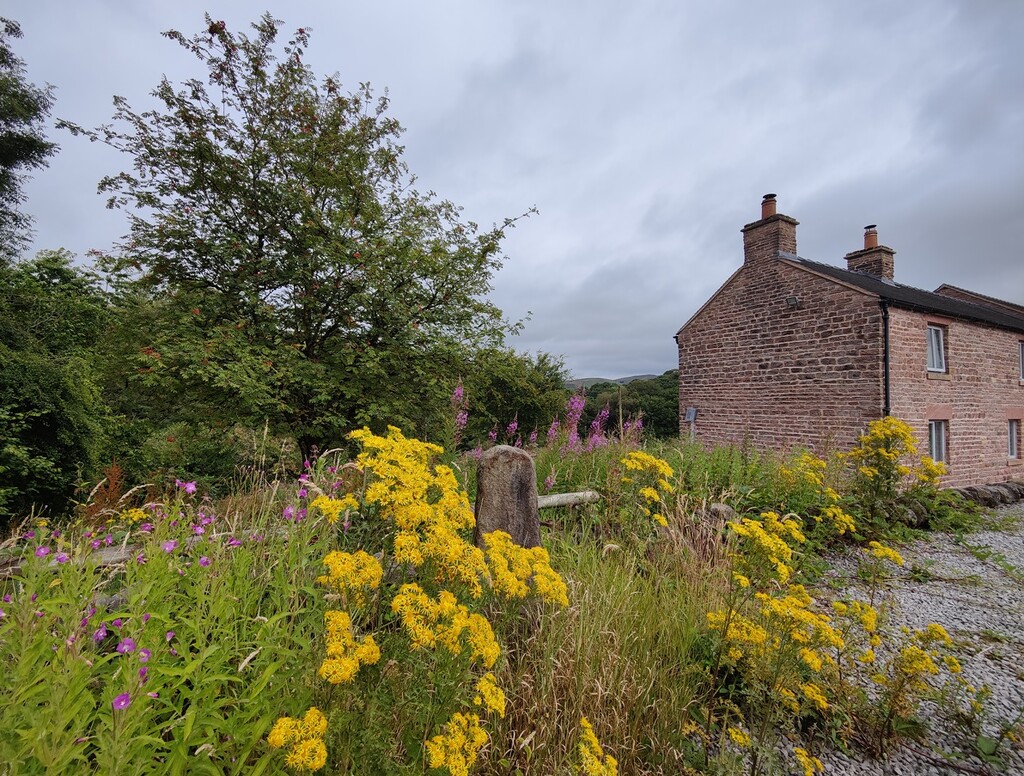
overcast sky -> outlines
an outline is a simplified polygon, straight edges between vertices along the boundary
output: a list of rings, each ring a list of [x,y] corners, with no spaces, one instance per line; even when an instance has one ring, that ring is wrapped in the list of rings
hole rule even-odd
[[[504,245],[508,263],[494,279],[493,300],[514,320],[533,313],[515,347],[561,354],[575,377],[660,373],[677,365],[672,335],[742,262],[741,226],[759,218],[762,193],[777,192],[780,211],[799,220],[798,251],[803,257],[844,266],[843,255],[862,246],[863,225],[877,223],[880,242],[896,250],[896,280],[930,290],[945,282],[1024,304],[1024,2],[926,0],[833,2],[514,1],[386,2],[191,2],[7,0],[2,13],[21,23],[25,37],[13,43],[33,82],[56,86],[55,117],[92,127],[111,120],[115,93],[140,109],[164,73],[174,82],[200,74],[194,59],[159,32],[175,28],[189,36],[203,29],[204,10],[239,32],[266,10],[285,22],[286,33],[303,25],[313,30],[307,60],[319,75],[339,74],[346,87],[365,82],[390,93],[392,113],[404,125],[408,164],[426,188],[465,207],[464,215],[485,227],[536,206],[540,213],[517,226]],[[95,184],[129,162],[103,146],[51,130],[62,151],[27,187],[27,210],[36,218],[36,248],[65,247],[82,256],[91,248],[108,248],[127,230],[123,213],[106,210]]]

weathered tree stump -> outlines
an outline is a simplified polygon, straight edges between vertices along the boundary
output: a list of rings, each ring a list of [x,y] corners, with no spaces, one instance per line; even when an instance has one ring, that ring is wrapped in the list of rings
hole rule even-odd
[[[480,460],[477,475],[477,492],[475,506],[476,522],[473,539],[478,547],[484,548],[483,536],[494,531],[506,531],[514,543],[525,548],[541,546],[537,488],[534,462],[528,453],[518,448],[501,444],[484,452]]]

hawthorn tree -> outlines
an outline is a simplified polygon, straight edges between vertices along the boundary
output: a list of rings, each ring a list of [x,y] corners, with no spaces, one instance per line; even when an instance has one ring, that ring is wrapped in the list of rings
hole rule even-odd
[[[124,97],[115,97],[114,123],[91,131],[63,121],[62,126],[123,151],[134,161],[131,170],[104,178],[98,188],[110,196],[108,206],[127,210],[131,232],[102,260],[121,280],[123,308],[136,371],[132,379],[164,396],[169,409],[188,405],[229,420],[264,421],[296,436],[302,449],[338,441],[339,433],[358,424],[422,426],[433,409],[444,404],[453,382],[444,371],[464,359],[468,347],[499,344],[510,326],[486,298],[492,273],[501,266],[500,241],[516,218],[485,231],[461,219],[459,207],[415,188],[398,141],[403,129],[388,113],[388,97],[375,97],[367,84],[346,93],[335,76],[318,79],[304,60],[310,34],[301,27],[283,46],[277,42],[281,23],[267,15],[252,25],[252,34],[235,33],[207,15],[205,31],[190,38],[174,30],[163,34],[193,54],[207,69],[209,77],[175,86],[165,77],[153,93],[161,107],[137,113]]]
[[[10,45],[10,39],[23,37],[20,27],[15,21],[0,17],[0,259],[9,259],[17,255],[31,235],[31,218],[18,208],[25,198],[21,186],[24,180],[23,168],[38,169],[46,166],[48,157],[57,151],[57,146],[45,139],[41,124],[49,114],[53,99],[51,87],[39,88],[28,82],[25,76],[24,62],[15,55]]]

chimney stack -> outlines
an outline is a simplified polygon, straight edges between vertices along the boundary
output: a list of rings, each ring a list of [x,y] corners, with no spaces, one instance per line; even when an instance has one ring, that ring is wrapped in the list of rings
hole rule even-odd
[[[777,212],[776,193],[764,194],[761,205],[761,219],[746,225],[742,229],[744,244],[744,264],[778,259],[780,253],[796,255],[796,227],[798,223],[795,219]]]
[[[847,263],[848,270],[864,273],[881,279],[894,280],[894,250],[878,243],[877,225],[872,224],[865,227],[864,240],[864,248],[850,253],[845,256]]]

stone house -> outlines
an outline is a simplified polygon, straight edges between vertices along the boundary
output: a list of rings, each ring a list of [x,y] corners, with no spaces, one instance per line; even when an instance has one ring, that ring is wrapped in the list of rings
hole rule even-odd
[[[776,212],[775,194],[763,200],[761,219],[743,227],[744,263],[678,331],[681,432],[707,444],[740,443],[781,451],[805,446],[820,453],[851,448],[870,421],[890,414],[911,423],[921,450],[948,464],[947,486],[990,483],[1023,477],[1021,428],[1024,423],[1024,307],[945,284],[930,292],[894,282],[894,249],[879,244],[875,226],[866,227],[863,248],[846,255],[846,269],[798,257],[795,219]]]

